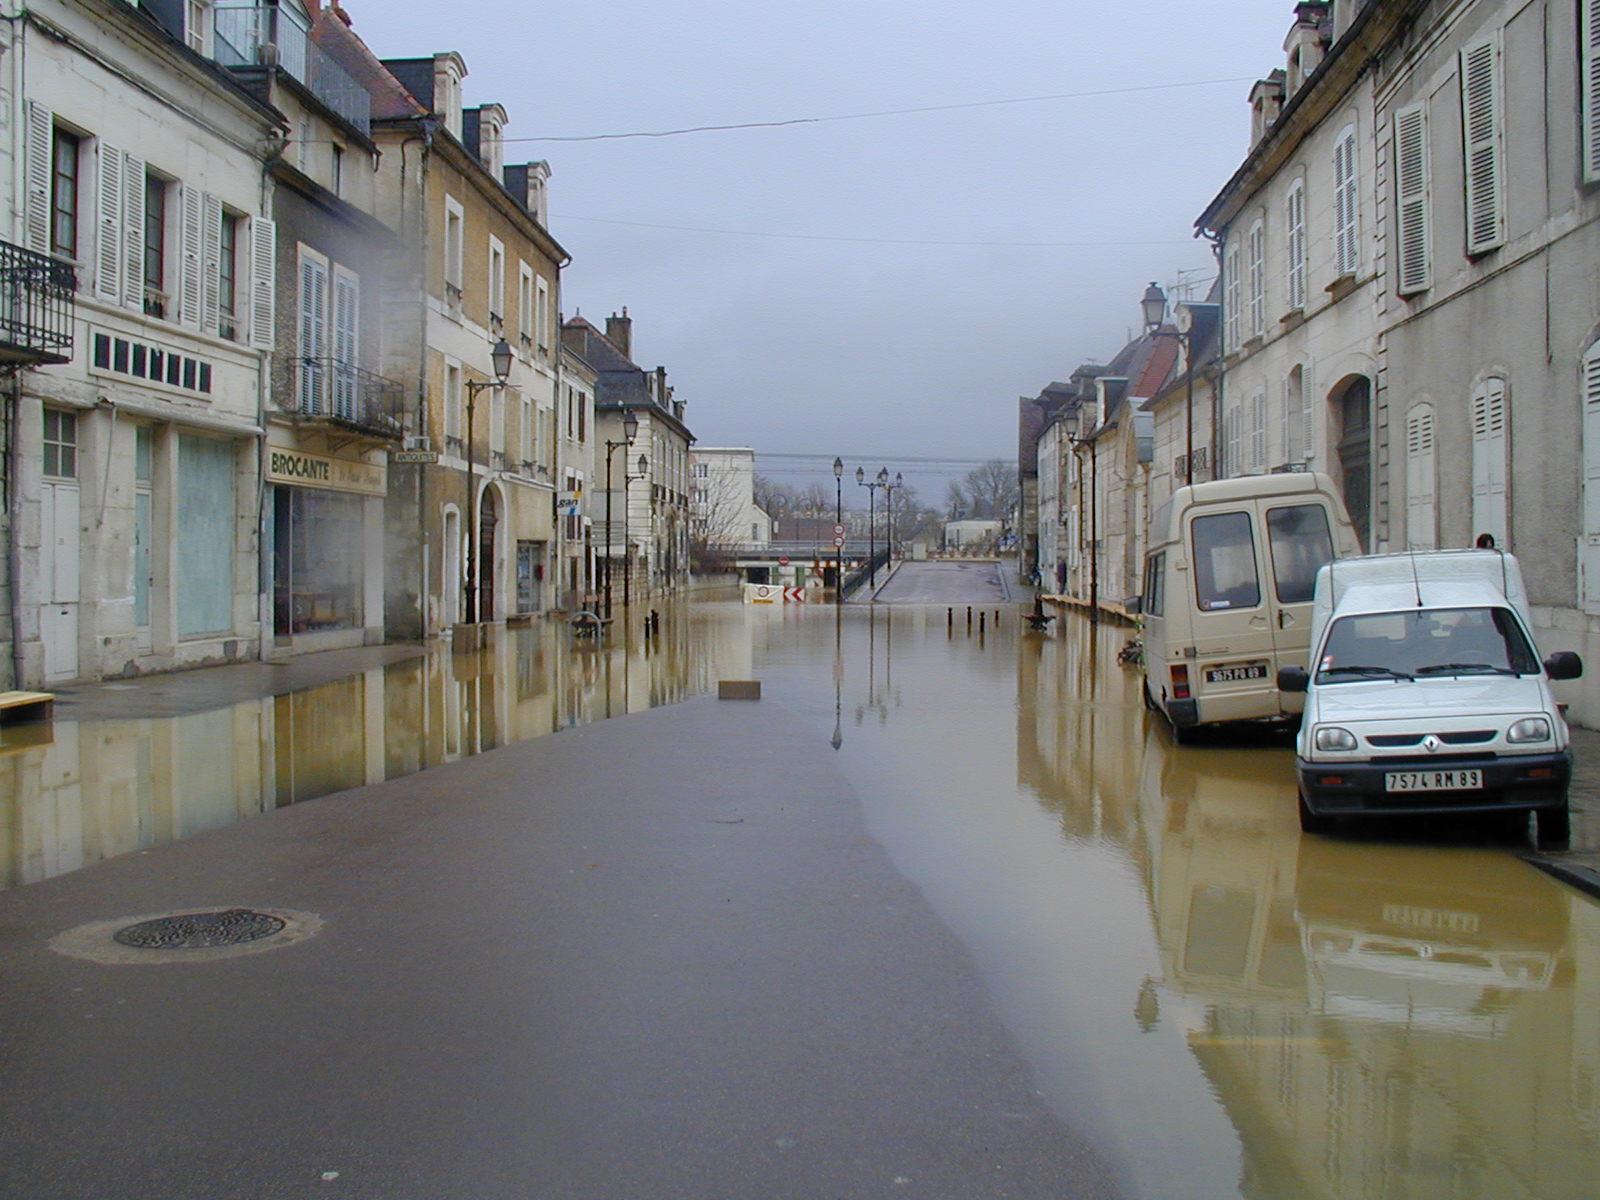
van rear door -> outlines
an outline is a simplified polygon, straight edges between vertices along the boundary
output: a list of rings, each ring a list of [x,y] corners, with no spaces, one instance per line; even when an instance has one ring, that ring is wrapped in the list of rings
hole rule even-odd
[[[1303,500],[1260,501],[1270,563],[1269,605],[1277,666],[1308,665],[1314,587],[1317,573],[1334,555],[1332,528],[1333,516],[1325,499],[1309,496]],[[1303,710],[1304,696],[1299,693],[1279,693],[1282,713],[1297,713]]]
[[[1196,508],[1190,518],[1188,532],[1192,564],[1194,657],[1190,669],[1190,685],[1198,703],[1198,718],[1201,723],[1252,719],[1275,715],[1279,712],[1275,674],[1274,614],[1264,578],[1264,552],[1259,505],[1248,500],[1236,505]]]

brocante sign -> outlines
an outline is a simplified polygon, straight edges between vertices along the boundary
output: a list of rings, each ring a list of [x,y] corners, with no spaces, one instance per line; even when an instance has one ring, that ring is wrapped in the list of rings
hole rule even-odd
[[[341,491],[380,496],[386,494],[386,472],[384,466],[270,446],[268,452],[267,479],[274,483]]]

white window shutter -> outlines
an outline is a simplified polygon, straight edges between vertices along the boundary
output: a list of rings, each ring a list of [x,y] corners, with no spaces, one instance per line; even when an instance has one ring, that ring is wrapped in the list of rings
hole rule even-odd
[[[51,197],[54,131],[53,113],[43,105],[30,101],[26,105],[24,162],[24,243],[26,248],[47,255],[51,250]]]
[[[1429,187],[1429,163],[1425,107],[1422,103],[1399,109],[1394,116],[1393,142],[1395,163],[1398,245],[1397,290],[1400,294],[1412,294],[1427,289],[1431,283]]]
[[[1343,130],[1335,147],[1335,270],[1339,277],[1358,273],[1360,260],[1358,170],[1356,135],[1353,125]]]
[[[1503,244],[1505,234],[1500,61],[1498,36],[1490,36],[1469,44],[1460,51],[1461,98],[1462,102],[1467,254],[1480,254]]]
[[[1239,275],[1240,265],[1239,247],[1235,244],[1229,244],[1225,254],[1225,333],[1226,349],[1232,350],[1240,344],[1240,312],[1242,300]]]
[[[202,195],[201,231],[202,329],[209,334],[218,334],[220,322],[220,277],[222,206],[220,200],[209,192]]]
[[[1290,309],[1296,311],[1305,309],[1307,301],[1306,271],[1305,208],[1304,186],[1301,181],[1292,186],[1287,198],[1287,243],[1288,251],[1287,286]]]
[[[1583,180],[1587,183],[1600,183],[1600,0],[1580,0],[1580,72]]]
[[[1252,400],[1251,451],[1251,470],[1257,472],[1264,470],[1266,465],[1266,393],[1264,387],[1256,392]]]
[[[1506,483],[1508,436],[1508,417],[1504,380],[1491,378],[1475,388],[1472,396],[1473,538],[1483,533],[1491,533],[1499,547],[1506,548],[1508,539],[1508,501]]]
[[[356,382],[353,369],[358,365],[358,282],[354,276],[336,272],[333,281],[334,294],[333,317],[333,356],[335,363],[333,386],[336,412],[349,419],[354,419],[357,395]]]
[[[328,354],[327,345],[327,305],[328,275],[326,266],[319,260],[303,256],[300,261],[299,302],[299,407],[302,412],[319,413],[324,411],[325,380]]]
[[[125,179],[126,155],[115,147],[102,141],[98,145],[96,192],[96,235],[94,269],[95,295],[113,303],[124,303],[123,276],[125,259],[123,238],[126,227],[125,206]],[[141,259],[141,298],[142,302],[142,263]]]
[[[251,217],[248,224],[249,270],[249,343],[257,350],[273,350],[275,327],[276,252],[275,223],[268,218]]]
[[[1583,490],[1583,529],[1579,544],[1579,564],[1581,603],[1588,612],[1600,611],[1600,342],[1596,342],[1586,351],[1581,363]]]
[[[1316,400],[1312,363],[1309,361],[1303,365],[1301,377],[1302,424],[1303,446],[1302,459],[1309,463],[1314,457],[1316,446],[1315,434],[1317,421],[1316,414],[1319,410]]]
[[[1433,410],[1430,405],[1422,404],[1412,409],[1406,420],[1406,447],[1407,549],[1428,550],[1437,548],[1437,518],[1436,459]]]
[[[1250,328],[1252,336],[1262,336],[1265,331],[1265,294],[1264,231],[1263,222],[1259,220],[1252,225],[1248,237],[1250,260]]]
[[[136,155],[125,153],[122,160],[123,182],[122,233],[123,279],[122,303],[133,310],[142,311],[144,303],[144,262],[146,243],[146,161]]]
[[[191,328],[201,328],[203,291],[202,274],[203,198],[199,189],[183,184],[178,190],[180,195],[178,272],[180,317],[183,324]]]

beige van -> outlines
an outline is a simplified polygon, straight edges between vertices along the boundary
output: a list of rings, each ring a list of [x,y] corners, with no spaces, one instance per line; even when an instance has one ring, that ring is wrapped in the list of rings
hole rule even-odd
[[[1288,473],[1214,481],[1181,488],[1151,516],[1142,598],[1146,706],[1164,713],[1179,736],[1199,725],[1281,719],[1300,713],[1304,697],[1277,688],[1278,667],[1307,664],[1313,591],[1318,570],[1327,560],[1361,553],[1358,540],[1332,479],[1317,473]]]

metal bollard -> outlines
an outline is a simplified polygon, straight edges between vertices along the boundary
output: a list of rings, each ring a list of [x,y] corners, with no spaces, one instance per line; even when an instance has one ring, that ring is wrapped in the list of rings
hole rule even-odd
[[[984,634],[985,626],[986,613],[980,611],[979,616],[979,633],[981,637]]]
[[[972,609],[970,605],[966,608],[966,620],[967,630],[970,634],[972,627]]]
[[[652,628],[652,632],[658,635],[660,627],[660,614],[658,610],[652,609],[649,618]]]
[[[947,636],[953,635],[953,607],[947,607]]]

